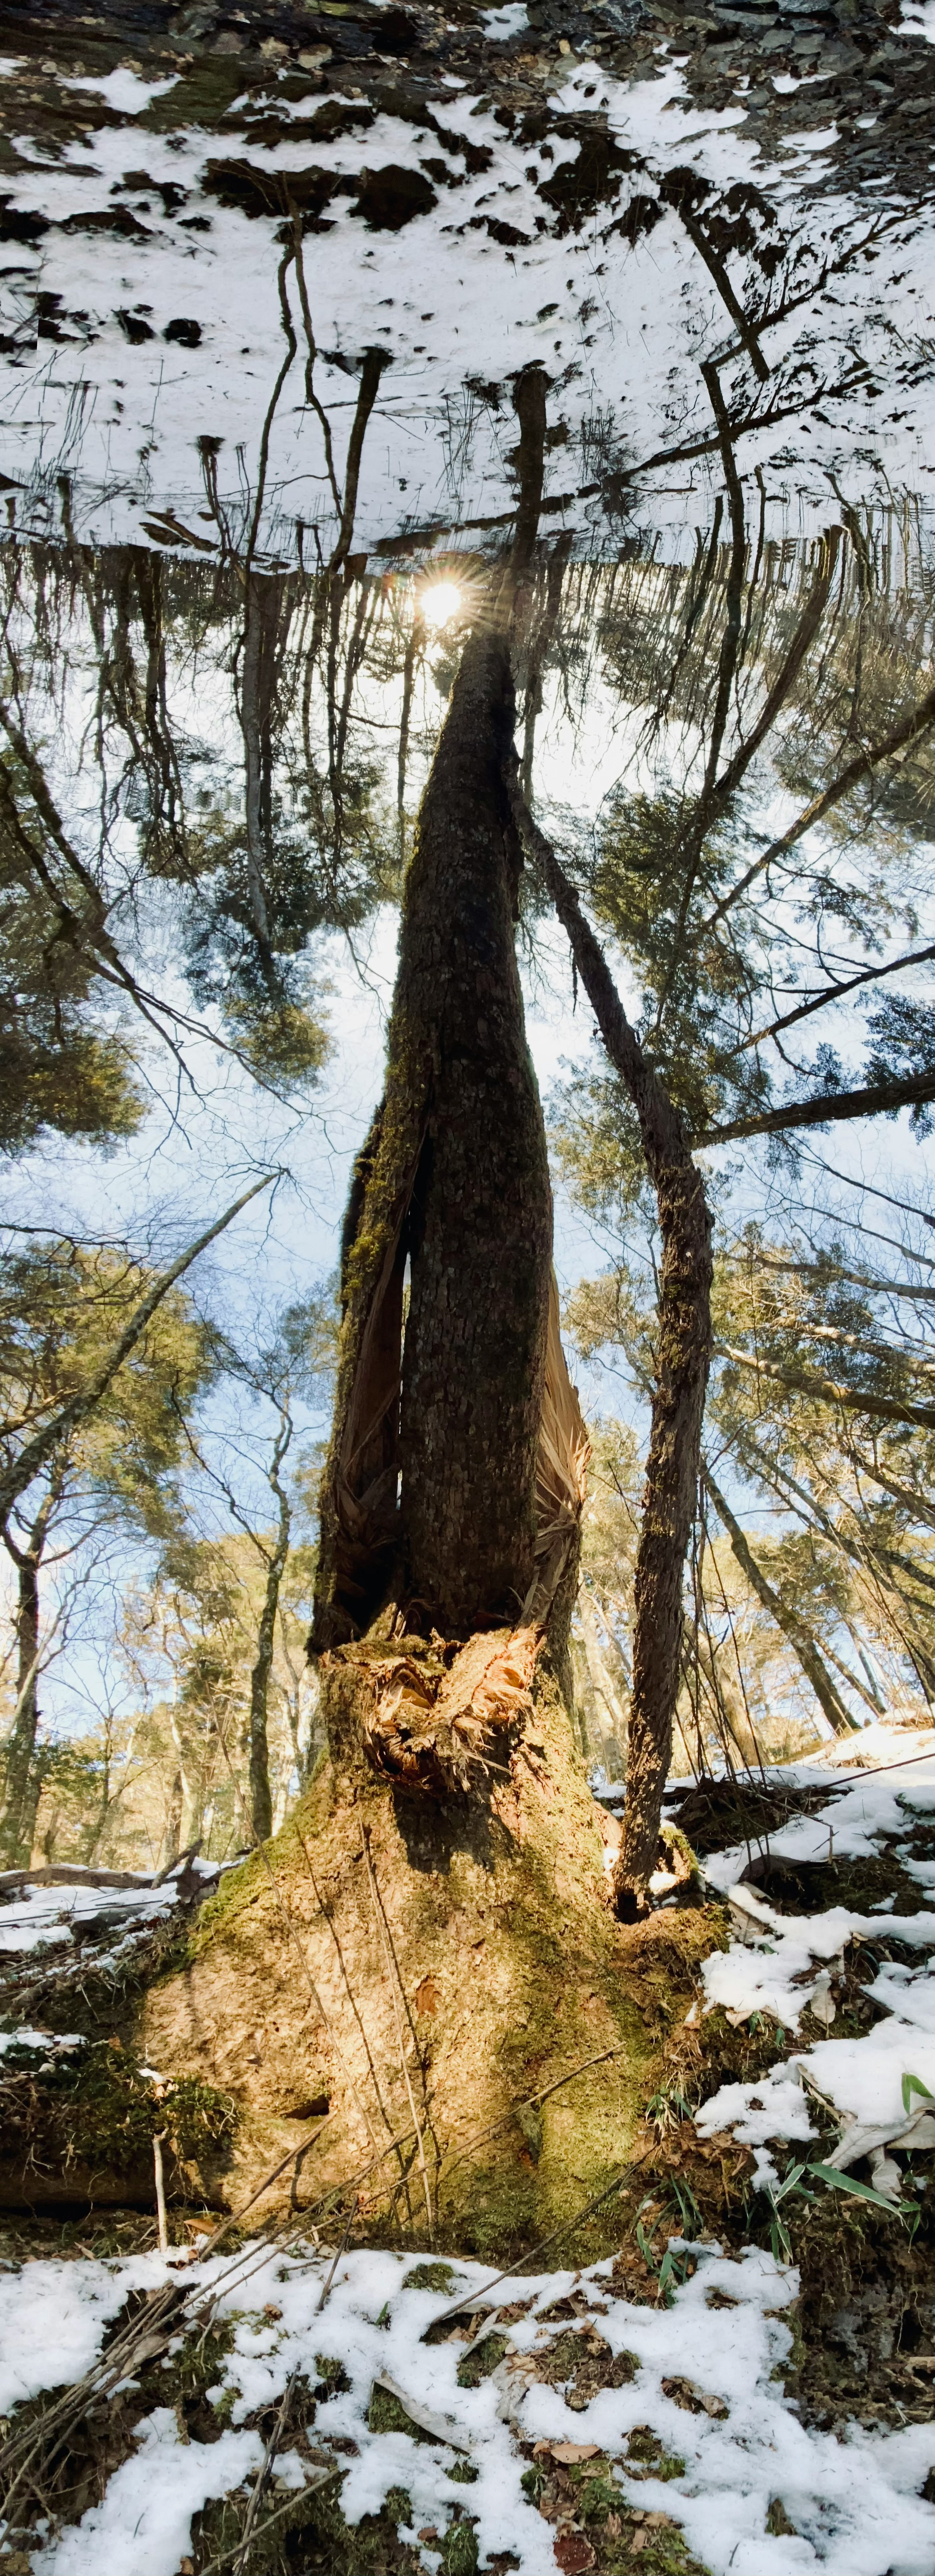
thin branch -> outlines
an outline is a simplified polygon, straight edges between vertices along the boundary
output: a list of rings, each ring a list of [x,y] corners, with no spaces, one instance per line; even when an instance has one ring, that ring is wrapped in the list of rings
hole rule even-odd
[[[829,984],[818,993],[780,1018],[750,1034],[729,1052],[728,1062],[842,998],[859,987],[931,960],[935,955],[935,943],[919,951],[909,952],[885,964],[868,968],[843,981]]]

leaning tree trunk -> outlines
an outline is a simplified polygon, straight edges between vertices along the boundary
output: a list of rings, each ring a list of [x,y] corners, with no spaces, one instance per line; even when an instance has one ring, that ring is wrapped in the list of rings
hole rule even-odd
[[[627,1789],[621,1846],[614,1874],[615,1899],[622,1916],[631,1917],[645,1907],[647,1884],[657,1863],[663,1793],[669,1767],[681,1665],[684,1563],[696,1504],[702,1425],[711,1353],[712,1224],[701,1174],[695,1165],[683,1122],[627,1020],[604,955],[552,845],[524,806],[513,774],[512,804],[519,831],[538,864],[570,943],[574,963],[593,1007],[604,1045],[636,1109],[646,1163],[655,1189],[662,1246],[655,1381],[640,1536],[634,1582],[635,1611]]]
[[[833,1731],[838,1734],[860,1731],[859,1722],[852,1717],[841,1697],[814,1639],[804,1624],[791,1613],[764,1574],[724,1494],[715,1481],[706,1461],[703,1468],[704,1483],[728,1534],[734,1556],[761,1603],[789,1643]]]

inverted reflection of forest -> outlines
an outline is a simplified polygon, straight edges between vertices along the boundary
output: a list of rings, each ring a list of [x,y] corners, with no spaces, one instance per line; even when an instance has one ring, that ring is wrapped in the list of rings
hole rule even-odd
[[[519,780],[637,1004],[641,1043],[705,1159],[716,1220],[713,1364],[683,1619],[676,1767],[776,1755],[883,1709],[921,1709],[934,1699],[929,1212],[911,1180],[911,1133],[888,1195],[846,1168],[849,1121],[908,1112],[916,1139],[928,1132],[935,1093],[935,1015],[915,971],[931,959],[930,592],[918,518],[831,506],[824,535],[798,545],[771,536],[761,490],[751,511],[736,476],[684,562],[650,545],[618,562],[571,561],[563,544],[538,551],[516,622]],[[54,1134],[99,1153],[145,1153],[154,1068],[174,1065],[183,1127],[187,1072],[206,1036],[263,1093],[314,1119],[323,1069],[342,1049],[334,966],[400,897],[421,793],[468,630],[495,614],[497,566],[462,554],[376,575],[348,554],[317,574],[177,558],[171,549],[6,546],[2,555],[3,1146],[9,1155],[40,1154]],[[9,1233],[3,1279],[4,1456],[10,1472],[6,1852],[151,1864],[196,1839],[221,1854],[280,1820],[308,1776],[320,1740],[304,1648],[314,1570],[316,1461],[294,1422],[318,1420],[332,1380],[333,1291],[318,1280],[242,1340],[197,1310],[183,1274],[139,1330],[133,1360],[90,1420],[65,1418],[83,1370],[138,1313],[170,1257],[33,1228]],[[598,1235],[601,1267],[566,1297],[565,1336],[589,1366],[597,1411],[573,1652],[582,1749],[613,1778],[625,1764],[641,1464],[636,1433],[601,1409],[600,1361],[628,1375],[639,1421],[653,1388],[657,1222],[634,1107],[578,1016],[548,1108],[553,1168]],[[118,1680],[103,1724],[53,1723],[60,1676],[91,1605]],[[554,947],[549,886],[529,849],[518,886],[519,946],[534,987],[572,997]],[[249,1473],[209,1428],[219,1388],[240,1388],[249,1413]],[[596,805],[555,791],[597,759],[610,783]],[[39,1432],[50,1432],[34,1481],[16,1491],[16,1463]],[[211,1219],[192,1199],[193,1239]]]

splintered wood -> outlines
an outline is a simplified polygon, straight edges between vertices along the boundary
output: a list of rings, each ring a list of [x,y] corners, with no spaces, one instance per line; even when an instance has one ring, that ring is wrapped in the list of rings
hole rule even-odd
[[[526,1626],[506,1634],[501,1630],[480,1633],[457,1651],[448,1670],[403,1654],[361,1667],[361,1680],[366,1689],[362,1739],[369,1762],[384,1776],[413,1787],[467,1790],[490,1767],[498,1741],[505,1751],[510,1735],[531,1711],[531,1684],[544,1636],[543,1628]]]

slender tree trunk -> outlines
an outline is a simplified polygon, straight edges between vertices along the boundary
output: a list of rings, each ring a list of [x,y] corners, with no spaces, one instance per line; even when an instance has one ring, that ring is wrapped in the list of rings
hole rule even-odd
[[[608,1056],[624,1083],[638,1115],[644,1153],[656,1193],[662,1248],[656,1374],[641,1531],[635,1577],[635,1618],[627,1802],[614,1886],[616,1904],[626,1917],[640,1910],[657,1855],[662,1798],[671,1757],[672,1729],[680,1677],[683,1569],[696,1500],[702,1422],[711,1352],[711,1224],[702,1177],[694,1164],[683,1123],[628,1022],[601,949],[555,851],[516,794],[514,810],[524,841],[538,864],[570,942],[574,962],[595,1013]]]
[[[7,1527],[3,1538],[17,1571],[17,1606],[15,1628],[17,1651],[17,1709],[5,1756],[4,1803],[0,1845],[8,1865],[26,1865],[30,1859],[41,1785],[41,1772],[36,1776],[36,1744],[39,1718],[38,1689],[40,1618],[39,1575],[52,1510],[62,1488],[58,1474],[34,1519],[25,1545],[21,1548]]]
[[[762,1604],[790,1644],[830,1725],[837,1734],[860,1730],[858,1722],[849,1714],[814,1640],[801,1622],[790,1613],[762,1571],[735,1516],[705,1462],[703,1471],[705,1484],[730,1539],[733,1554]]]
[[[168,1805],[162,1839],[159,1850],[157,1866],[161,1870],[178,1857],[181,1847],[181,1829],[183,1794],[182,1768],[177,1763],[170,1786]]]
[[[594,1603],[586,1583],[581,1582],[578,1589],[577,1601],[589,1673],[595,1695],[603,1701],[607,1714],[607,1726],[617,1745],[622,1762],[626,1765],[628,1738],[628,1722],[626,1712],[613,1686],[599,1639]]]
[[[291,1437],[292,1423],[287,1412],[280,1423],[269,1480],[278,1501],[279,1529],[272,1555],[268,1560],[266,1584],[257,1640],[257,1652],[251,1676],[249,1735],[249,1801],[251,1825],[258,1842],[267,1841],[274,1827],[270,1781],[267,1722],[268,1689],[275,1642],[275,1629],[281,1583],[288,1556],[291,1525],[291,1510],[288,1498],[279,1482],[279,1470]]]

